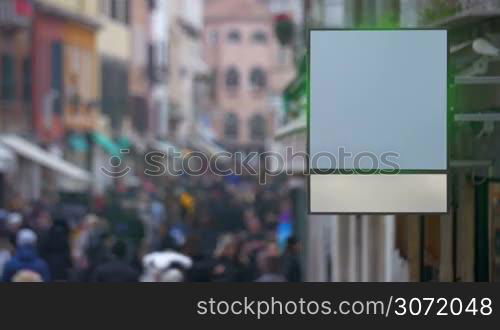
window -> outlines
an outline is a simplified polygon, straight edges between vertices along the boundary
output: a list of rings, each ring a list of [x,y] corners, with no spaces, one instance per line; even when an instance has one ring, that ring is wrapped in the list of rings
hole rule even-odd
[[[159,44],[159,57],[158,61],[160,68],[161,73],[163,77],[162,76],[162,81],[166,81],[166,77],[168,69],[167,64],[168,66],[167,58],[168,60],[168,46],[166,42],[164,41],[160,41]]]
[[[280,65],[284,65],[287,63],[288,57],[288,50],[284,47],[282,47],[280,46],[277,52],[277,60]]]
[[[123,17],[123,21],[125,24],[129,24],[130,20],[130,0],[123,0],[124,2],[124,6],[123,11],[124,9]]]
[[[130,18],[130,0],[105,0],[107,1],[102,1],[104,9],[103,12],[108,16],[113,19],[128,25]]]
[[[210,91],[210,96],[211,100],[215,101],[217,97],[217,88],[218,84],[219,76],[218,72],[215,70],[213,70],[210,77],[211,81],[210,85],[209,83],[210,88],[209,93]]]
[[[256,114],[251,117],[251,118],[249,122],[250,134],[250,138],[253,140],[264,140],[266,137],[267,132],[266,121],[263,115],[261,114]]]
[[[267,85],[267,78],[266,74],[263,69],[259,68],[255,68],[251,70],[250,78],[250,82],[253,90],[259,90],[264,89]]]
[[[31,73],[31,60],[29,57],[23,60],[23,68],[22,66],[23,74],[23,100],[28,102],[31,101],[32,78]]]
[[[100,4],[100,9],[103,14],[109,16],[109,7],[110,3],[108,2],[111,0],[102,0],[98,3]]]
[[[234,113],[230,112],[225,115],[224,131],[224,135],[226,139],[237,139],[238,137],[239,123],[238,116]]]
[[[255,31],[252,36],[252,40],[254,43],[261,44],[265,44],[267,41],[267,36],[265,32],[261,31]]]
[[[118,0],[110,0],[110,17],[114,19],[118,19],[119,18],[118,11]]]
[[[3,100],[13,100],[15,97],[15,85],[14,60],[12,56],[6,54],[2,55],[1,62],[1,73],[2,75],[0,80],[1,88],[1,96]]]
[[[127,66],[120,62],[115,60],[103,59],[101,69],[102,67],[102,107],[103,113],[109,114],[111,127],[115,128],[120,126],[124,115],[128,113],[129,102],[128,104],[129,97],[128,94],[128,70]]]
[[[63,95],[63,63],[64,65],[63,56],[64,52],[63,45],[61,41],[54,41],[51,45],[51,88],[54,93],[56,97],[53,104],[53,112],[58,114],[62,114],[62,100],[61,96]]]
[[[241,41],[241,37],[240,32],[236,30],[233,30],[229,32],[228,37],[229,42],[234,43],[239,43]]]
[[[148,0],[149,9],[152,11],[155,9],[157,4],[156,5],[156,0]]]
[[[331,22],[332,27],[340,27],[344,26],[345,21],[344,14],[346,5],[343,0],[330,0],[325,3],[323,16],[325,22]]]
[[[234,67],[230,67],[227,71],[226,74],[226,86],[229,88],[235,89],[236,88],[239,86],[239,82],[240,78],[239,79],[239,74],[238,70]]]
[[[189,72],[186,66],[181,66],[179,69],[179,74],[180,78],[182,78],[183,79],[187,77]]]
[[[210,45],[217,45],[218,41],[218,31],[213,30],[209,32],[208,37],[208,41]]]
[[[156,70],[155,61],[155,54],[156,48],[155,50],[155,45],[151,43],[149,43],[147,50],[147,55],[148,59],[147,64],[147,68],[149,80],[154,83],[157,82],[156,79],[156,75],[155,68]]]

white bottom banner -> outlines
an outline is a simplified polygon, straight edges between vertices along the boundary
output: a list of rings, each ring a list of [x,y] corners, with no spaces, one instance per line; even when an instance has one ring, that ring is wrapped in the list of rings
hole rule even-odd
[[[310,178],[310,213],[424,213],[447,213],[447,174],[371,174],[367,175],[357,174],[312,174]]]

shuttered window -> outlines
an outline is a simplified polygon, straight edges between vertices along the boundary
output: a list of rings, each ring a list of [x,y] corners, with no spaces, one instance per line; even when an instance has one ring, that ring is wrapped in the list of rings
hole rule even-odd
[[[32,77],[31,63],[31,59],[29,57],[23,60],[23,65],[22,69],[23,73],[23,100],[28,102],[31,101]]]
[[[7,54],[3,54],[1,58],[1,76],[0,83],[1,95],[2,99],[7,101],[15,99],[15,86],[16,84],[15,79],[14,60],[12,56]]]

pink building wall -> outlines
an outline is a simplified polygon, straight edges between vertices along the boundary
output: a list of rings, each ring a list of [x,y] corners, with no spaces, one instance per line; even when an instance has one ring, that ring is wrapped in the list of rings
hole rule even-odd
[[[52,71],[51,62],[51,51],[52,43],[56,41],[63,41],[64,25],[63,20],[51,15],[36,11],[33,22],[33,63],[32,67],[33,81],[33,116],[35,132],[40,141],[51,142],[61,138],[64,133],[64,129],[62,120],[62,116],[53,115],[52,126],[48,127],[44,124],[44,97],[50,92],[51,88]]]
[[[226,145],[243,146],[262,146],[264,141],[256,141],[251,138],[250,129],[250,119],[256,114],[261,114],[266,120],[266,138],[269,139],[273,137],[274,112],[270,104],[270,97],[280,93],[280,88],[285,85],[282,81],[276,81],[275,76],[277,61],[278,42],[274,34],[273,17],[266,7],[256,0],[245,0],[241,1],[227,0],[211,0],[206,3],[205,16],[204,45],[206,60],[215,76],[215,97],[212,116],[214,128],[219,141]],[[225,116],[229,111],[237,114],[239,121],[238,139],[229,140],[225,138],[224,133]],[[250,81],[250,72],[255,67],[261,67],[267,75],[267,87],[257,92],[252,89]],[[240,76],[238,89],[233,92],[226,87],[226,70],[232,66],[236,67]],[[252,36],[257,30],[265,33],[267,41],[263,43],[257,43],[252,40]],[[228,35],[232,30],[239,31],[241,38],[239,43],[233,43],[228,40]]]

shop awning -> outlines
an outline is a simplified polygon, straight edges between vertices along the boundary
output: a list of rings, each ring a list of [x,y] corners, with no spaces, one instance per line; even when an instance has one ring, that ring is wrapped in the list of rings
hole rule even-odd
[[[215,155],[219,155],[222,153],[228,153],[228,151],[214,142],[202,137],[197,137],[199,138],[193,138],[190,142],[191,146],[195,149],[204,153],[209,157],[211,157]],[[228,157],[224,157],[225,160]]]
[[[303,156],[295,157],[289,154],[288,149],[293,150],[294,155],[305,155],[307,152],[306,143],[307,145],[307,125],[305,115],[292,121],[278,129],[275,135],[275,142],[273,143],[272,150],[277,153],[280,154],[284,163],[282,164],[275,160],[273,171],[281,171],[286,170],[286,173],[302,174],[306,173],[307,167],[306,159]]]
[[[492,7],[491,5],[490,8],[482,8],[478,5],[477,8],[466,8],[461,10],[455,14],[448,16],[426,25],[430,28],[435,27],[445,27],[448,29],[453,29],[460,28],[466,26],[472,26],[477,25],[481,22],[488,20],[494,19],[500,16],[500,9],[497,4],[492,3]]]
[[[15,154],[12,152],[7,148],[0,145],[0,172],[7,172],[11,170],[14,166],[15,162]]]
[[[172,143],[166,140],[155,140],[150,144],[151,148],[160,152],[162,152],[169,156],[175,156],[174,153],[177,153],[178,156],[182,155],[182,150],[178,147]]]
[[[14,135],[8,136],[0,137],[0,143],[13,151],[22,157],[29,159],[38,164],[70,178],[79,181],[87,183],[91,182],[91,175],[86,171],[72,164],[65,160],[50,153],[36,145],[20,137]]]
[[[299,118],[289,122],[288,124],[284,125],[277,130],[275,134],[275,139],[279,140],[280,139],[298,132],[302,132],[307,130],[307,124],[305,116],[304,116],[299,117]]]
[[[120,146],[117,144],[110,138],[104,134],[97,132],[93,132],[92,135],[94,142],[101,146],[104,151],[110,155],[119,157],[121,153],[120,152]]]

